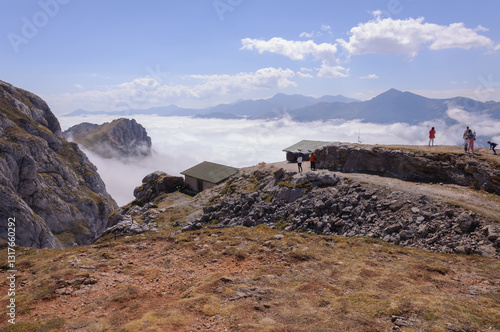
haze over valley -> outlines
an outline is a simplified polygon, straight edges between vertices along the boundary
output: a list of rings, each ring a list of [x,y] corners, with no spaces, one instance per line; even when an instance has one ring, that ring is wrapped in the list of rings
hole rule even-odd
[[[102,158],[90,151],[83,149],[96,165],[112,196],[122,205],[133,199],[132,190],[140,184],[143,177],[156,170],[161,170],[173,175],[178,175],[184,170],[206,160],[236,167],[246,167],[262,162],[275,162],[284,160],[285,155],[283,149],[303,139],[326,141],[334,141],[369,144],[428,145],[428,131],[433,126],[437,128],[436,145],[463,145],[462,133],[469,124],[478,134],[478,146],[486,147],[486,140],[500,140],[500,115],[497,102],[486,104],[472,100],[462,104],[448,100],[430,100],[417,95],[391,90],[363,104],[375,104],[374,108],[366,107],[365,112],[373,119],[381,119],[383,123],[370,122],[359,119],[329,119],[327,113],[324,119],[313,121],[298,121],[278,106],[274,105],[275,112],[272,118],[260,119],[258,115],[263,113],[261,106],[267,101],[246,101],[233,104],[232,109],[244,118],[222,119],[215,117],[199,117],[200,112],[214,116],[212,110],[191,110],[188,116],[158,116],[158,109],[147,110],[145,115],[138,110],[131,110],[120,112],[100,112],[96,114],[89,112],[79,112],[59,117],[63,130],[83,122],[99,124],[110,122],[118,117],[133,118],[145,128],[152,141],[153,156],[146,158],[131,158],[124,160]],[[319,107],[360,104],[353,100],[342,103],[326,104],[322,102],[309,104],[303,114],[307,116]],[[398,117],[409,121],[389,123],[382,110],[386,108],[399,109]],[[414,107],[415,100],[420,100],[421,113],[407,112],[407,108]],[[286,110],[293,114],[299,114],[293,103],[289,102]],[[303,96],[288,96],[290,100],[307,99]],[[285,95],[281,95],[282,105],[286,105]],[[226,105],[221,105],[214,109],[230,108]],[[424,105],[432,102],[426,110]],[[254,108],[248,108],[248,104],[253,104]],[[300,104],[302,111],[306,105]],[[270,109],[264,109],[266,115]]]

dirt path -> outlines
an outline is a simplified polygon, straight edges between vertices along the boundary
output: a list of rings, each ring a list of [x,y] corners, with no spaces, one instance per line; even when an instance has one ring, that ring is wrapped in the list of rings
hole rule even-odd
[[[400,191],[409,192],[416,195],[426,195],[430,198],[440,200],[450,204],[458,205],[497,221],[500,222],[500,196],[462,186],[446,184],[433,184],[409,182],[394,178],[384,177],[359,173],[348,173],[336,172],[339,176],[352,179],[356,181],[374,186],[381,186],[396,191]],[[297,164],[284,161],[271,164],[278,168],[282,168],[289,171],[297,171]],[[310,162],[304,162],[303,166],[304,172],[310,172]]]

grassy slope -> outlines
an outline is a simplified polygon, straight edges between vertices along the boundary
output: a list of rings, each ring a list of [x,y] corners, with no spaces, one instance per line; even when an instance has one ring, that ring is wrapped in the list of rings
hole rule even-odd
[[[238,227],[229,229],[205,230],[174,235],[152,234],[106,241],[100,244],[63,250],[20,249],[16,262],[18,268],[17,317],[18,324],[9,327],[4,312],[0,317],[2,331],[78,330],[83,331],[185,331],[189,330],[236,331],[385,331],[395,326],[390,317],[399,316],[411,326],[405,330],[445,331],[450,326],[462,331],[500,330],[500,261],[492,258],[437,254],[418,250],[404,249],[371,239],[284,233],[283,237],[276,231],[263,226],[252,229]],[[1,270],[0,294],[7,295],[6,267]],[[71,295],[57,295],[54,290],[65,285],[75,292]],[[97,279],[94,285],[84,285],[77,278]],[[6,250],[1,250],[0,262],[6,262]]]
[[[4,311],[0,313],[0,331],[327,331],[388,331],[400,324],[401,331],[481,331],[500,330],[500,260],[486,257],[439,254],[413,249],[405,249],[372,239],[312,235],[289,232],[284,233],[261,226],[251,229],[240,227],[224,229],[211,229],[175,234],[174,221],[182,220],[215,197],[209,191],[193,201],[179,193],[165,195],[157,207],[167,209],[157,220],[161,232],[115,239],[111,237],[94,245],[61,250],[19,249],[15,264],[18,270],[16,299],[18,313],[16,326],[10,326]],[[7,294],[6,250],[0,250],[0,303],[4,308],[8,301]],[[55,290],[67,288],[70,295],[58,295]],[[249,187],[237,190],[253,190],[249,182]]]

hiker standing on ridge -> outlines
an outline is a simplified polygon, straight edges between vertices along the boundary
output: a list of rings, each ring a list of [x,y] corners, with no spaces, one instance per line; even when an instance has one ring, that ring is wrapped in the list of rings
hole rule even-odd
[[[475,132],[473,133],[471,129],[469,129],[467,134],[468,142],[468,151],[473,153],[474,155],[474,141],[476,140],[476,136]]]
[[[301,173],[302,171],[302,164],[303,158],[302,156],[298,156],[297,160],[298,168],[298,172]]]
[[[469,131],[469,126],[467,126],[463,134],[463,138],[465,139]]]
[[[495,156],[496,154],[495,148],[497,145],[498,144],[490,141],[487,141],[487,144],[489,144],[491,151],[492,149]]]
[[[310,164],[311,170],[316,170],[316,157],[314,153],[315,152],[311,152],[310,157]]]
[[[427,145],[431,146],[431,142],[433,147],[434,146],[434,142],[436,131],[435,132],[435,127],[432,127],[430,131],[429,132],[429,144]]]
[[[467,153],[469,144],[468,134],[469,130],[469,127],[467,126],[465,131],[464,132],[463,136],[464,142],[464,153]]]

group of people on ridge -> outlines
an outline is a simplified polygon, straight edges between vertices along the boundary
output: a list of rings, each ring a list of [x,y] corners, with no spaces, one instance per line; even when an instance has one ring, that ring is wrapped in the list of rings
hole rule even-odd
[[[315,152],[311,152],[310,157],[310,164],[311,170],[316,170],[316,157],[314,153]],[[297,159],[298,169],[299,173],[303,171],[302,164],[303,161],[303,157],[299,155]]]
[[[465,130],[463,135],[464,143],[464,153],[470,152],[474,153],[474,142],[476,139],[476,133],[474,132],[467,126]],[[429,146],[434,146],[434,142],[436,133],[435,127],[432,127],[429,133]],[[316,157],[312,151],[309,158],[310,162],[311,170],[316,170]],[[486,141],[492,151],[495,156],[497,154],[495,149],[498,144],[490,141]],[[302,165],[303,157],[299,155],[297,158],[298,169],[299,173],[303,171]]]
[[[470,152],[474,153],[474,143],[476,139],[476,132],[472,132],[472,130],[467,126],[463,134],[464,144],[464,151],[465,153]]]
[[[476,132],[472,132],[468,125],[465,130],[463,135],[464,143],[464,152],[467,153],[469,152],[474,153],[474,143],[476,139]],[[434,146],[434,141],[436,133],[435,128],[433,126],[429,132],[429,146]],[[496,154],[495,148],[498,144],[490,141],[486,141],[490,148],[493,152],[495,156]]]

